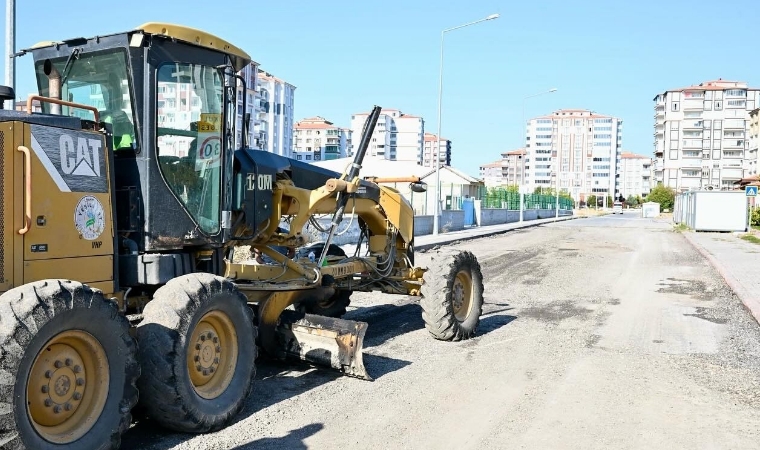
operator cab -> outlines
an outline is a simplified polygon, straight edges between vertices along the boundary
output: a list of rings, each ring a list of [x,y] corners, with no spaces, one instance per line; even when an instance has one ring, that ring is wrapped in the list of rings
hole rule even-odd
[[[141,252],[179,250],[190,246],[217,248],[225,241],[231,207],[231,193],[232,141],[237,88],[236,73],[250,63],[250,57],[232,44],[198,30],[170,24],[147,23],[132,31],[104,36],[39,43],[29,50],[33,55],[38,87],[40,95],[97,108],[101,120],[112,133],[114,185],[118,233],[126,239],[134,241]],[[93,112],[70,105],[56,105],[42,101],[43,112],[92,120]]]

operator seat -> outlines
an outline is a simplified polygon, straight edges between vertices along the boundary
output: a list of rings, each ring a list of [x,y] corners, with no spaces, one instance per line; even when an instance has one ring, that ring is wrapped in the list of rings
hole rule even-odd
[[[113,132],[113,146],[114,150],[127,149],[132,149],[135,140],[134,133],[134,126],[128,114],[119,108],[118,110],[105,110],[100,112],[103,122],[112,124]]]

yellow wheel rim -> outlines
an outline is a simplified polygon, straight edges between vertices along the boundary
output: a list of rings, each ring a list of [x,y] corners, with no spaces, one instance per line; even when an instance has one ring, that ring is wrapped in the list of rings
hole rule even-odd
[[[91,429],[101,415],[108,396],[110,381],[108,360],[105,352],[98,340],[88,333],[78,330],[69,330],[56,335],[44,346],[33,362],[26,389],[28,412],[32,425],[41,437],[52,443],[65,444],[79,439]]]
[[[190,337],[187,355],[187,364],[192,384],[197,394],[206,399],[213,399],[221,395],[229,385],[233,377],[237,363],[238,343],[235,327],[229,317],[221,311],[210,311],[201,318]]]
[[[452,288],[452,303],[453,309],[456,319],[460,322],[464,322],[469,315],[472,308],[473,286],[472,279],[469,273],[465,271],[459,271],[456,276]]]

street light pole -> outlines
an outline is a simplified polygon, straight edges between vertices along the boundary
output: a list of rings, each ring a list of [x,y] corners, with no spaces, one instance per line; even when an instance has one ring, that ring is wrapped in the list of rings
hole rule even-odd
[[[499,18],[499,14],[491,14],[485,18],[444,30],[441,33],[440,56],[439,84],[438,97],[438,120],[436,142],[435,170],[436,174],[435,199],[435,204],[433,222],[433,235],[439,234],[440,195],[440,155],[441,127],[442,105],[443,69],[444,43],[445,33],[482,22]]]
[[[6,29],[5,42],[6,46],[5,51],[5,85],[11,88],[15,91],[15,77],[16,73],[14,56],[16,43],[15,34],[16,12],[15,0],[6,0]],[[13,98],[5,109],[15,110],[15,98]]]
[[[523,187],[525,183],[524,177],[525,175],[525,162],[527,155],[527,149],[523,147],[524,153],[522,157],[521,172],[521,178],[519,187],[520,209],[519,222],[524,222],[524,198]],[[552,88],[546,91],[524,97],[522,104],[522,116],[520,142],[522,146],[525,144],[525,108],[526,100],[531,98],[550,93],[556,92],[558,88]]]

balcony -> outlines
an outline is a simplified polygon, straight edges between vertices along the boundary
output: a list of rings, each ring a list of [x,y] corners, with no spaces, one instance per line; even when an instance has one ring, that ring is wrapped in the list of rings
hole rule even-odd
[[[730,159],[739,159],[743,158],[743,151],[739,151],[723,150],[722,154],[723,158]]]
[[[700,139],[683,139],[682,144],[683,148],[700,149],[702,149],[702,140]]]
[[[682,120],[683,128],[684,129],[697,129],[702,130],[704,127],[704,121],[702,120],[684,120],[683,122]]]
[[[724,139],[722,143],[722,148],[725,149],[743,150],[745,147],[745,140],[741,139]]]
[[[734,129],[745,130],[745,120],[741,119],[725,119],[723,122],[723,129],[725,130]]]

